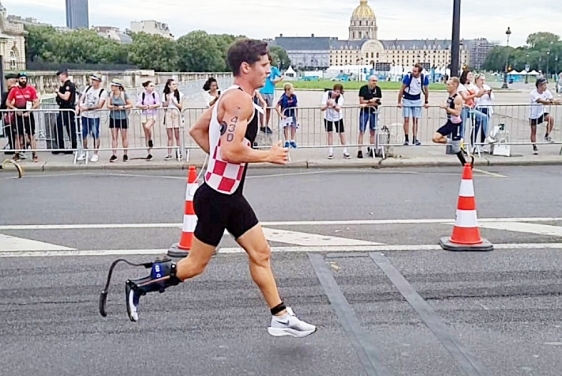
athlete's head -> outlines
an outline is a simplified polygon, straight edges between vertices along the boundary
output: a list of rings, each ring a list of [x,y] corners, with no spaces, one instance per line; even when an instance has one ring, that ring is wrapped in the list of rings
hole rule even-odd
[[[455,77],[451,77],[447,82],[447,89],[448,93],[453,94],[457,92],[460,84],[460,82],[459,78]]]
[[[268,47],[266,42],[250,39],[241,39],[234,42],[229,48],[227,54],[227,62],[235,77],[242,78],[250,83],[256,89],[264,86],[266,77],[270,74],[270,59],[268,55]]]

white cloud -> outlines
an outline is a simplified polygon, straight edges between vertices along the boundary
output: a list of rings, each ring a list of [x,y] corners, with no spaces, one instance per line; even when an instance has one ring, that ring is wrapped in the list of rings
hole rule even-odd
[[[284,0],[280,2],[257,0],[206,0],[201,2],[193,0],[90,0],[90,8],[90,24],[95,25],[113,24],[122,28],[128,28],[131,20],[153,19],[168,23],[173,33],[179,36],[197,28],[213,33],[243,34],[258,38],[274,37],[280,34],[306,36],[313,34],[320,36],[333,36],[345,39],[352,11],[359,4],[359,0]],[[461,37],[467,39],[482,37],[504,44],[506,40],[505,31],[509,25],[512,31],[510,44],[522,45],[530,33],[541,31],[560,31],[559,24],[562,14],[558,1],[548,0],[536,5],[517,7],[512,0],[474,0],[462,3]],[[370,5],[376,13],[380,39],[394,39],[451,38],[452,0],[434,0],[414,1],[410,0],[376,1],[371,0]],[[10,14],[32,17],[44,22],[54,22],[61,25],[65,22],[64,0],[3,0],[2,2]]]

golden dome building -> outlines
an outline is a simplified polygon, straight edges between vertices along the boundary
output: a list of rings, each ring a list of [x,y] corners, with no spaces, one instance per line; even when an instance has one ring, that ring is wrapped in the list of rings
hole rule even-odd
[[[421,63],[427,71],[432,68],[443,70],[450,64],[451,56],[451,40],[426,39],[408,40],[379,40],[377,20],[375,13],[369,5],[368,0],[360,0],[358,5],[352,13],[348,29],[349,35],[347,40],[341,40],[335,37],[317,37],[313,34],[309,37],[286,37],[281,34],[269,43],[283,47],[287,52],[293,67],[303,70],[325,69],[336,66],[367,66],[378,72],[389,72],[393,66],[400,66],[407,70],[417,63]],[[476,40],[461,40],[461,65],[469,65],[477,69],[483,62],[487,51],[494,46],[485,39],[481,38]]]

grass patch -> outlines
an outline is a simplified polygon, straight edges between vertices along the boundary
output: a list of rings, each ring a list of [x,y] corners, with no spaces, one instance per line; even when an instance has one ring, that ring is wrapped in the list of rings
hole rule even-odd
[[[308,90],[323,90],[328,88],[332,88],[335,83],[343,84],[344,90],[359,90],[360,87],[366,84],[366,81],[347,81],[349,82],[341,81],[319,80],[317,81],[285,81],[279,82],[276,86],[277,89],[283,89],[283,85],[287,82],[292,83],[295,89]],[[398,91],[401,86],[400,82],[379,81],[378,86],[383,90],[393,90]],[[433,83],[429,85],[430,90],[442,91],[446,91],[446,85],[441,83]]]

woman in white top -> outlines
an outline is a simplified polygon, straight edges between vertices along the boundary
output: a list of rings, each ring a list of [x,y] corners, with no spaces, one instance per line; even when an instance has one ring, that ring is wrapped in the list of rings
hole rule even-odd
[[[168,79],[163,91],[164,97],[163,107],[166,108],[164,121],[166,129],[168,141],[167,144],[168,148],[168,152],[164,160],[168,160],[172,159],[172,148],[174,144],[174,137],[177,145],[176,157],[179,161],[182,157],[180,134],[180,128],[183,118],[181,112],[183,108],[183,99],[184,95],[178,90],[176,81],[172,79]]]
[[[205,82],[205,83],[203,87],[206,107],[208,108],[214,105],[220,96],[220,89],[219,91],[218,83],[215,78],[211,77]]]
[[[479,122],[483,129],[487,131],[489,119],[487,115],[476,109],[476,100],[486,94],[486,90],[478,88],[473,82],[473,73],[469,70],[465,70],[461,75],[460,80],[461,86],[459,84],[458,93],[463,98],[464,102],[463,110],[461,114],[463,121],[461,128],[461,135],[464,137],[466,133],[466,123],[467,119],[470,119],[471,128],[476,124],[474,123]],[[474,139],[472,139],[472,145],[474,149]]]
[[[488,117],[487,129],[483,126],[483,122],[479,120],[476,121],[475,133],[473,135],[473,139],[476,139],[476,135],[480,129],[480,142],[483,143],[487,142],[492,144],[495,140],[491,137],[486,137],[490,135],[491,127],[490,125],[493,113],[493,105],[494,95],[491,87],[486,84],[486,78],[484,74],[477,74],[475,78],[475,83],[480,93],[483,90],[486,94],[476,98],[476,110],[480,111]]]
[[[332,160],[334,151],[333,146],[333,133],[334,131],[339,134],[340,142],[344,147],[343,152],[343,157],[348,160],[350,156],[345,146],[346,142],[342,109],[343,105],[344,107],[343,84],[335,83],[332,90],[328,90],[324,92],[321,102],[321,109],[324,113],[324,124],[327,135],[327,141],[329,148],[329,153],[328,158]]]

